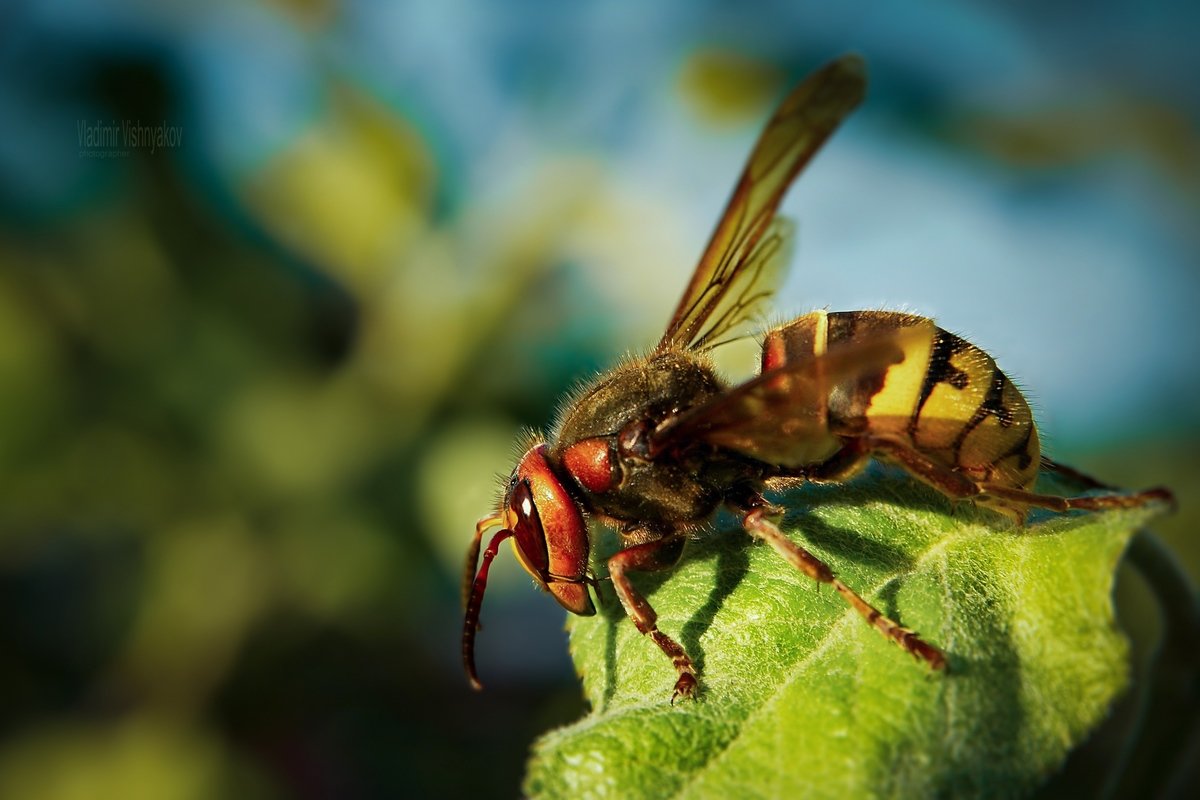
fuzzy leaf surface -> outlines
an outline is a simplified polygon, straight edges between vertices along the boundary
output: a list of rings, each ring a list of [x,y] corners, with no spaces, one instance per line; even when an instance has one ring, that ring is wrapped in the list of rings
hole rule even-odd
[[[1027,527],[1018,528],[992,512],[950,502],[929,488],[894,472],[880,470],[844,486],[807,487],[788,496],[784,532],[818,556],[870,602],[948,653],[948,671],[936,674],[875,632],[828,587],[819,589],[766,546],[752,543],[731,518],[719,518],[712,531],[693,541],[675,570],[632,579],[659,613],[659,628],[682,643],[702,671],[700,699],[669,703],[676,675],[668,659],[628,621],[609,585],[603,584],[598,615],[569,623],[571,651],[593,711],[579,722],[547,734],[536,743],[523,788],[530,797],[732,798],[903,796],[1014,796],[1035,789],[1096,726],[1127,681],[1127,643],[1114,624],[1112,589],[1115,568],[1132,534],[1164,509],[1158,505],[1130,510],[1060,515],[1036,512]],[[616,551],[615,537],[602,538],[597,549],[603,555]]]

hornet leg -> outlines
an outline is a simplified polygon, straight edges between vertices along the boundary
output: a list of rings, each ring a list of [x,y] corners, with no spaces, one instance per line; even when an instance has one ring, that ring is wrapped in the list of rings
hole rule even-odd
[[[784,535],[775,523],[768,519],[769,507],[758,506],[746,511],[743,520],[743,527],[749,535],[765,542],[804,574],[820,583],[829,584],[874,628],[915,657],[926,662],[931,669],[943,669],[946,664],[945,655],[938,649],[921,639],[917,633],[903,627],[875,608],[834,575],[830,567]]]
[[[962,473],[935,462],[908,445],[880,437],[864,437],[863,444],[868,450],[891,458],[915,476],[928,483],[952,498],[961,499],[975,499],[985,504],[990,500],[1027,508],[1033,506],[1060,512],[1075,510],[1101,510],[1138,507],[1154,501],[1175,502],[1172,493],[1164,488],[1155,488],[1136,493],[1070,497],[1041,494],[994,482],[978,482]],[[1044,458],[1042,467],[1086,483],[1091,488],[1112,489],[1074,470]],[[1017,522],[1023,521],[1024,513],[1019,513]]]
[[[629,571],[658,571],[672,567],[681,556],[685,539],[683,535],[671,535],[664,538],[628,547],[612,556],[607,563],[611,579],[619,599],[627,614],[641,633],[648,635],[671,660],[678,674],[671,701],[678,697],[691,698],[698,687],[698,679],[692,662],[681,645],[657,628],[657,614],[647,600],[634,588],[627,575]]]

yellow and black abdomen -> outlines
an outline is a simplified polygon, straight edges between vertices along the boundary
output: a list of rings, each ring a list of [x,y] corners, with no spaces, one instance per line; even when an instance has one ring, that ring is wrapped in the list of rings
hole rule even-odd
[[[1032,414],[1022,394],[984,351],[922,317],[896,312],[877,311],[819,312],[808,314],[769,336],[767,346],[786,347],[789,361],[805,349],[817,356],[862,342],[884,339],[893,334],[904,353],[904,361],[881,369],[869,369],[843,377],[830,387],[827,412],[830,430],[859,432],[906,445],[936,462],[978,481],[1027,490],[1035,482],[1040,460],[1039,441]]]

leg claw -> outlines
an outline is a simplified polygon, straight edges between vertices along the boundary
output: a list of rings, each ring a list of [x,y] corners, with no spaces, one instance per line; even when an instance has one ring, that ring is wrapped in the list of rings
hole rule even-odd
[[[679,677],[675,685],[671,700],[672,706],[677,698],[693,699],[698,687],[698,683],[695,675],[688,673],[682,673]]]

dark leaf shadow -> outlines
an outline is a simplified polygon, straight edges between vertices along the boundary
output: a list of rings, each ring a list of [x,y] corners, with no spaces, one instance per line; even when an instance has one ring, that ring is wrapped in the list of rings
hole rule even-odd
[[[849,561],[891,572],[903,572],[913,569],[914,563],[910,556],[901,549],[888,543],[871,538],[858,531],[830,524],[806,511],[789,509],[782,526],[785,534],[802,546],[809,544],[831,553],[835,553]]]
[[[608,706],[615,694],[617,665],[616,646],[617,625],[629,621],[609,581],[603,580],[596,585],[595,592],[597,598],[599,612],[606,622],[605,628],[606,632],[604,652],[605,656],[604,687],[600,711]]]
[[[970,614],[973,625],[987,647],[970,652],[947,652],[947,666],[944,672],[928,672],[927,680],[945,682],[945,690],[939,692],[936,706],[929,709],[930,713],[945,720],[953,719],[954,738],[959,741],[968,741],[994,757],[982,763],[977,759],[957,759],[948,754],[939,775],[939,784],[930,791],[933,796],[985,796],[992,787],[1011,782],[1012,776],[1004,771],[1018,758],[1021,738],[1029,711],[1027,704],[1022,702],[1025,680],[1019,655],[1008,624],[1012,613],[1002,602],[981,590],[959,597],[955,606],[962,613]],[[985,706],[973,707],[970,714],[954,704],[961,693],[951,690],[954,683],[972,684],[986,681],[987,692],[965,691],[986,698]],[[889,780],[895,781],[895,789],[910,784],[911,776],[896,774],[882,777],[877,785],[887,787]],[[895,744],[900,753],[915,745],[901,739]]]
[[[692,657],[702,681],[705,671],[705,652],[700,642],[724,604],[749,573],[749,540],[731,546],[727,545],[713,548],[716,552],[715,581],[706,601],[692,616],[683,627],[681,634],[681,644]],[[731,531],[726,536],[737,536],[741,531]]]
[[[727,599],[736,589],[748,573],[750,541],[738,527],[722,526],[688,543],[676,567],[695,561],[716,560],[714,582],[706,600],[683,625],[680,635],[680,643],[692,659],[700,676],[704,674],[705,654],[700,642]],[[632,625],[608,580],[600,580],[596,589],[599,611],[606,621],[604,706],[608,705],[615,693],[617,664],[616,643],[618,625]],[[672,576],[673,568],[657,572],[640,572],[630,574],[637,588],[652,604],[654,595]],[[662,659],[664,668],[669,669],[669,661],[664,655]],[[620,548],[605,549],[610,554]]]

